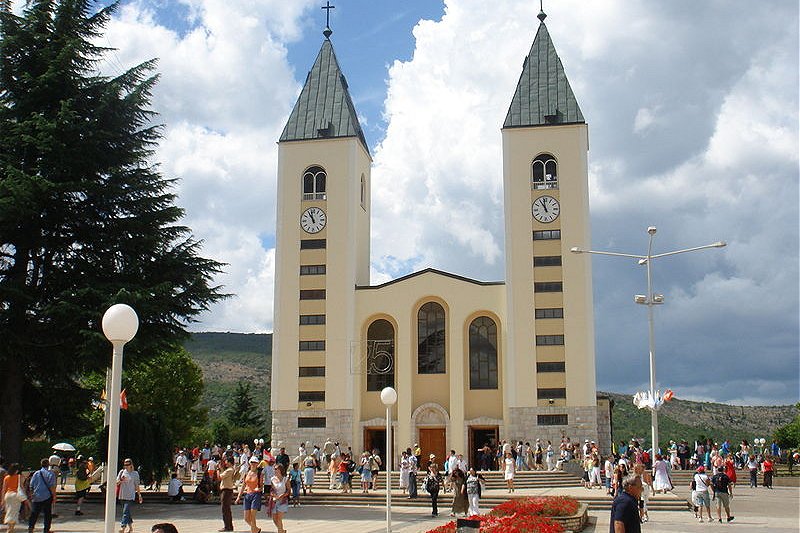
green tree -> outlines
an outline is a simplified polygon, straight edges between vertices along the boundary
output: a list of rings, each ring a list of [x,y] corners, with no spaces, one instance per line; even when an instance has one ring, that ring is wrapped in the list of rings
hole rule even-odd
[[[157,80],[151,60],[112,78],[99,75],[95,66],[106,50],[95,45],[116,4],[101,8],[92,0],[31,0],[20,17],[7,11],[0,12],[0,339],[0,436],[0,453],[10,460],[19,460],[24,433],[68,434],[91,400],[91,391],[80,385],[80,375],[109,366],[111,349],[100,330],[101,315],[112,303],[127,303],[137,310],[141,323],[137,337],[125,347],[126,366],[169,349],[185,338],[185,326],[212,303],[226,297],[211,281],[223,265],[199,256],[199,245],[187,227],[178,224],[184,213],[175,203],[171,180],[163,178],[151,160],[162,131],[150,106],[150,93]]]
[[[188,438],[192,427],[205,424],[207,420],[206,410],[198,406],[203,389],[202,371],[185,350],[179,347],[169,351],[163,352],[154,358],[137,363],[127,372],[124,380],[130,411],[148,413],[159,417],[167,429],[171,442],[181,442]]]
[[[796,449],[800,448],[800,413],[798,413],[792,421],[776,430],[773,436],[779,446],[783,449]],[[796,406],[800,412],[800,402]]]
[[[226,414],[226,419],[233,427],[259,427],[263,425],[263,420],[257,410],[256,404],[252,396],[250,383],[240,382],[237,383],[237,388]]]

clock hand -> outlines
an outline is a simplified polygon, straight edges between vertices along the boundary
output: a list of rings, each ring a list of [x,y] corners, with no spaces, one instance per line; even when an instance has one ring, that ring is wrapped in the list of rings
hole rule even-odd
[[[309,217],[311,218],[312,224],[316,224],[316,222],[314,216],[312,212],[309,212]]]
[[[546,205],[546,200],[544,199],[543,198],[541,203],[544,209],[545,213],[547,213],[549,212]]]

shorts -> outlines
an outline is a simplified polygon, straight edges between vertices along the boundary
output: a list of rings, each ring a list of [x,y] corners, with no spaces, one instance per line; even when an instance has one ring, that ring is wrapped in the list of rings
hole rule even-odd
[[[274,512],[286,513],[289,509],[288,500],[287,498],[283,498],[278,502],[276,502],[276,505],[273,511]]]
[[[726,513],[730,514],[730,497],[728,493],[718,492],[715,497],[716,497],[717,507],[718,511],[724,507]]]
[[[76,499],[85,498],[87,494],[89,491],[88,487],[87,489],[76,491]]]
[[[244,511],[253,510],[257,511],[261,509],[262,498],[260,497],[262,496],[261,492],[254,492],[250,493],[246,493],[244,496],[243,507]]]
[[[708,491],[697,491],[696,498],[696,505],[700,507],[710,507],[710,497]]]

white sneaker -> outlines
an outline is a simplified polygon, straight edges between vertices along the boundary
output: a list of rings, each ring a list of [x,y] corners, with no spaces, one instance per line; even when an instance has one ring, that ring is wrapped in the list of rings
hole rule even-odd
[[[698,517],[698,522],[702,523],[704,521],[702,517]]]

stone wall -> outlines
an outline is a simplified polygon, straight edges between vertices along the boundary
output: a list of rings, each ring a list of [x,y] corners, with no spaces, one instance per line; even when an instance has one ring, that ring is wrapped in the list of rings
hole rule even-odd
[[[578,407],[545,406],[543,407],[509,407],[509,423],[505,429],[505,434],[500,435],[501,440],[531,442],[538,438],[544,441],[550,440],[556,447],[563,436],[567,436],[574,442],[583,442],[584,438],[597,441],[598,437],[597,418],[597,406]],[[568,425],[537,425],[537,416],[541,414],[568,414]]]
[[[598,394],[597,399],[597,420],[598,436],[597,443],[599,447],[600,453],[604,456],[611,453],[612,439],[612,412],[613,400],[606,396]]]
[[[353,421],[353,410],[320,410],[272,411],[272,444],[274,448],[284,446],[290,450],[296,450],[300,442],[305,442],[312,445],[316,444],[321,447],[328,438],[335,442],[339,442],[343,448],[351,444]],[[298,428],[298,417],[326,417],[326,428]]]

